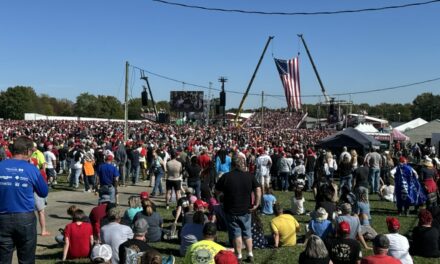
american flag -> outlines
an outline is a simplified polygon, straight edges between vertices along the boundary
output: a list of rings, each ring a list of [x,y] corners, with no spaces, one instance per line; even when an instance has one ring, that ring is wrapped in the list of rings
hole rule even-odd
[[[274,58],[276,66],[278,70],[284,89],[288,107],[291,110],[297,110],[301,109],[300,85],[299,70],[299,59],[300,58],[296,57],[290,60],[283,60]]]

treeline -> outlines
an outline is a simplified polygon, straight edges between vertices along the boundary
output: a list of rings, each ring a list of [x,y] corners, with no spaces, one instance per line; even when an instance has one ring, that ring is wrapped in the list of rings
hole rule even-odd
[[[38,95],[32,87],[17,86],[11,87],[0,93],[0,118],[17,120],[24,119],[24,113],[35,113],[54,116],[75,116],[120,119],[124,119],[124,104],[119,101],[116,97],[101,95],[96,96],[88,93],[83,93],[77,96],[75,102],[65,99],[58,99],[45,94]],[[386,119],[392,122],[397,121],[405,122],[420,117],[428,121],[436,119],[440,119],[440,95],[435,95],[431,93],[424,93],[417,96],[412,103],[402,104],[394,104],[382,103],[377,105],[361,104],[356,104],[351,106],[351,113],[361,113]],[[140,98],[134,98],[128,101],[128,119],[142,119],[141,114],[145,111],[151,111],[152,103],[149,104],[150,110],[142,106]],[[309,112],[309,116],[318,117],[326,117],[327,110],[325,106],[321,106],[319,110],[318,105],[306,104],[302,107]],[[169,112],[169,102],[160,100],[157,104],[157,109],[165,112]],[[350,107],[346,106],[341,106],[342,110],[346,113],[350,112]],[[260,108],[243,110],[245,112],[260,111]],[[233,112],[237,110],[235,107],[227,110]]]
[[[101,95],[96,96],[88,93],[83,93],[76,97],[76,102],[65,99],[58,99],[45,94],[37,95],[35,91],[32,87],[17,86],[11,87],[0,93],[0,118],[6,119],[19,120],[24,119],[24,113],[35,113],[52,116],[71,116],[90,117],[116,119],[124,119],[124,104],[119,101],[116,97]],[[141,119],[141,113],[147,109],[142,108],[140,97],[129,100],[129,110],[128,115],[129,119]],[[165,101],[161,101],[157,103],[159,109],[169,110],[169,104]]]

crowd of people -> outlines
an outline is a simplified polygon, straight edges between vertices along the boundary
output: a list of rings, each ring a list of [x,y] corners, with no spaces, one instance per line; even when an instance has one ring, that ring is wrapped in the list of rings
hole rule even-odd
[[[69,186],[74,190],[84,186],[84,192],[95,192],[99,198],[98,205],[88,214],[74,205],[67,210],[72,219],[55,239],[63,248],[62,259],[90,258],[94,263],[174,263],[174,256],[163,256],[155,248],[155,243],[162,241],[179,241],[184,263],[260,263],[253,253],[254,248],[271,250],[280,247],[295,247],[299,242],[306,245],[297,262],[302,263],[413,263],[412,255],[433,258],[440,258],[440,209],[438,205],[438,171],[440,163],[434,153],[420,158],[421,163],[410,165],[402,152],[379,152],[373,148],[368,153],[344,147],[334,154],[329,150],[315,150],[317,141],[335,132],[327,130],[292,129],[293,121],[285,121],[287,114],[297,121],[302,118],[300,114],[273,112],[265,122],[270,125],[255,129],[250,125],[235,127],[178,126],[152,123],[130,123],[128,140],[123,140],[123,124],[105,122],[41,121],[1,121],[0,126],[0,234],[0,258],[10,263],[15,246],[20,263],[32,263],[35,259],[37,213],[42,235],[50,235],[45,226],[45,199],[51,186],[58,185],[60,175],[67,175]],[[385,202],[396,202],[396,211],[390,211],[385,223],[372,222],[370,203],[370,195],[377,195]],[[122,209],[118,193],[119,187],[131,184],[136,185],[143,180],[153,189],[129,197],[127,210]],[[408,237],[400,234],[400,222],[397,216],[404,217],[410,214],[418,214],[419,223]],[[290,208],[278,201],[274,190],[292,193]],[[315,207],[311,213],[305,210],[304,192],[313,192]],[[174,220],[170,228],[164,228],[164,216],[156,209],[163,205]],[[229,240],[226,244],[218,244],[217,231],[227,231]],[[270,215],[270,235],[264,230],[261,215]],[[296,215],[310,215],[310,222],[301,228]],[[379,225],[386,225],[390,233],[378,234],[374,229]],[[374,250],[372,256],[362,256],[362,248]],[[305,229],[305,236],[298,235],[301,229]]]

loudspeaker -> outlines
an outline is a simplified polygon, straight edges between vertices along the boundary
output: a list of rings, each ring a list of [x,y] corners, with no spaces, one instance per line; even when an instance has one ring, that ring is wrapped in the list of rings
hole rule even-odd
[[[158,122],[161,123],[169,123],[170,121],[170,119],[169,114],[165,113],[159,113],[158,116]]]
[[[144,90],[143,92],[142,90],[141,96],[142,102],[142,106],[148,106],[148,94],[146,90]]]
[[[215,113],[216,115],[220,115],[220,105],[215,105]]]
[[[226,102],[226,96],[225,92],[221,91],[223,92],[220,92],[220,106],[225,106]]]

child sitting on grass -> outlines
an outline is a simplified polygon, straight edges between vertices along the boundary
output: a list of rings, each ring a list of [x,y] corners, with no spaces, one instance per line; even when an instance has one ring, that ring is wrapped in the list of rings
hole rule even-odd
[[[273,195],[272,188],[266,185],[264,189],[265,189],[265,193],[263,196],[263,204],[262,213],[268,215],[273,215],[273,206],[276,202],[277,200],[275,196]]]
[[[303,196],[302,188],[297,188],[296,190],[295,188],[295,193],[293,197],[292,196],[292,201],[291,205],[292,209],[291,209],[293,214],[296,215],[301,215],[305,213],[304,204],[305,200]]]

